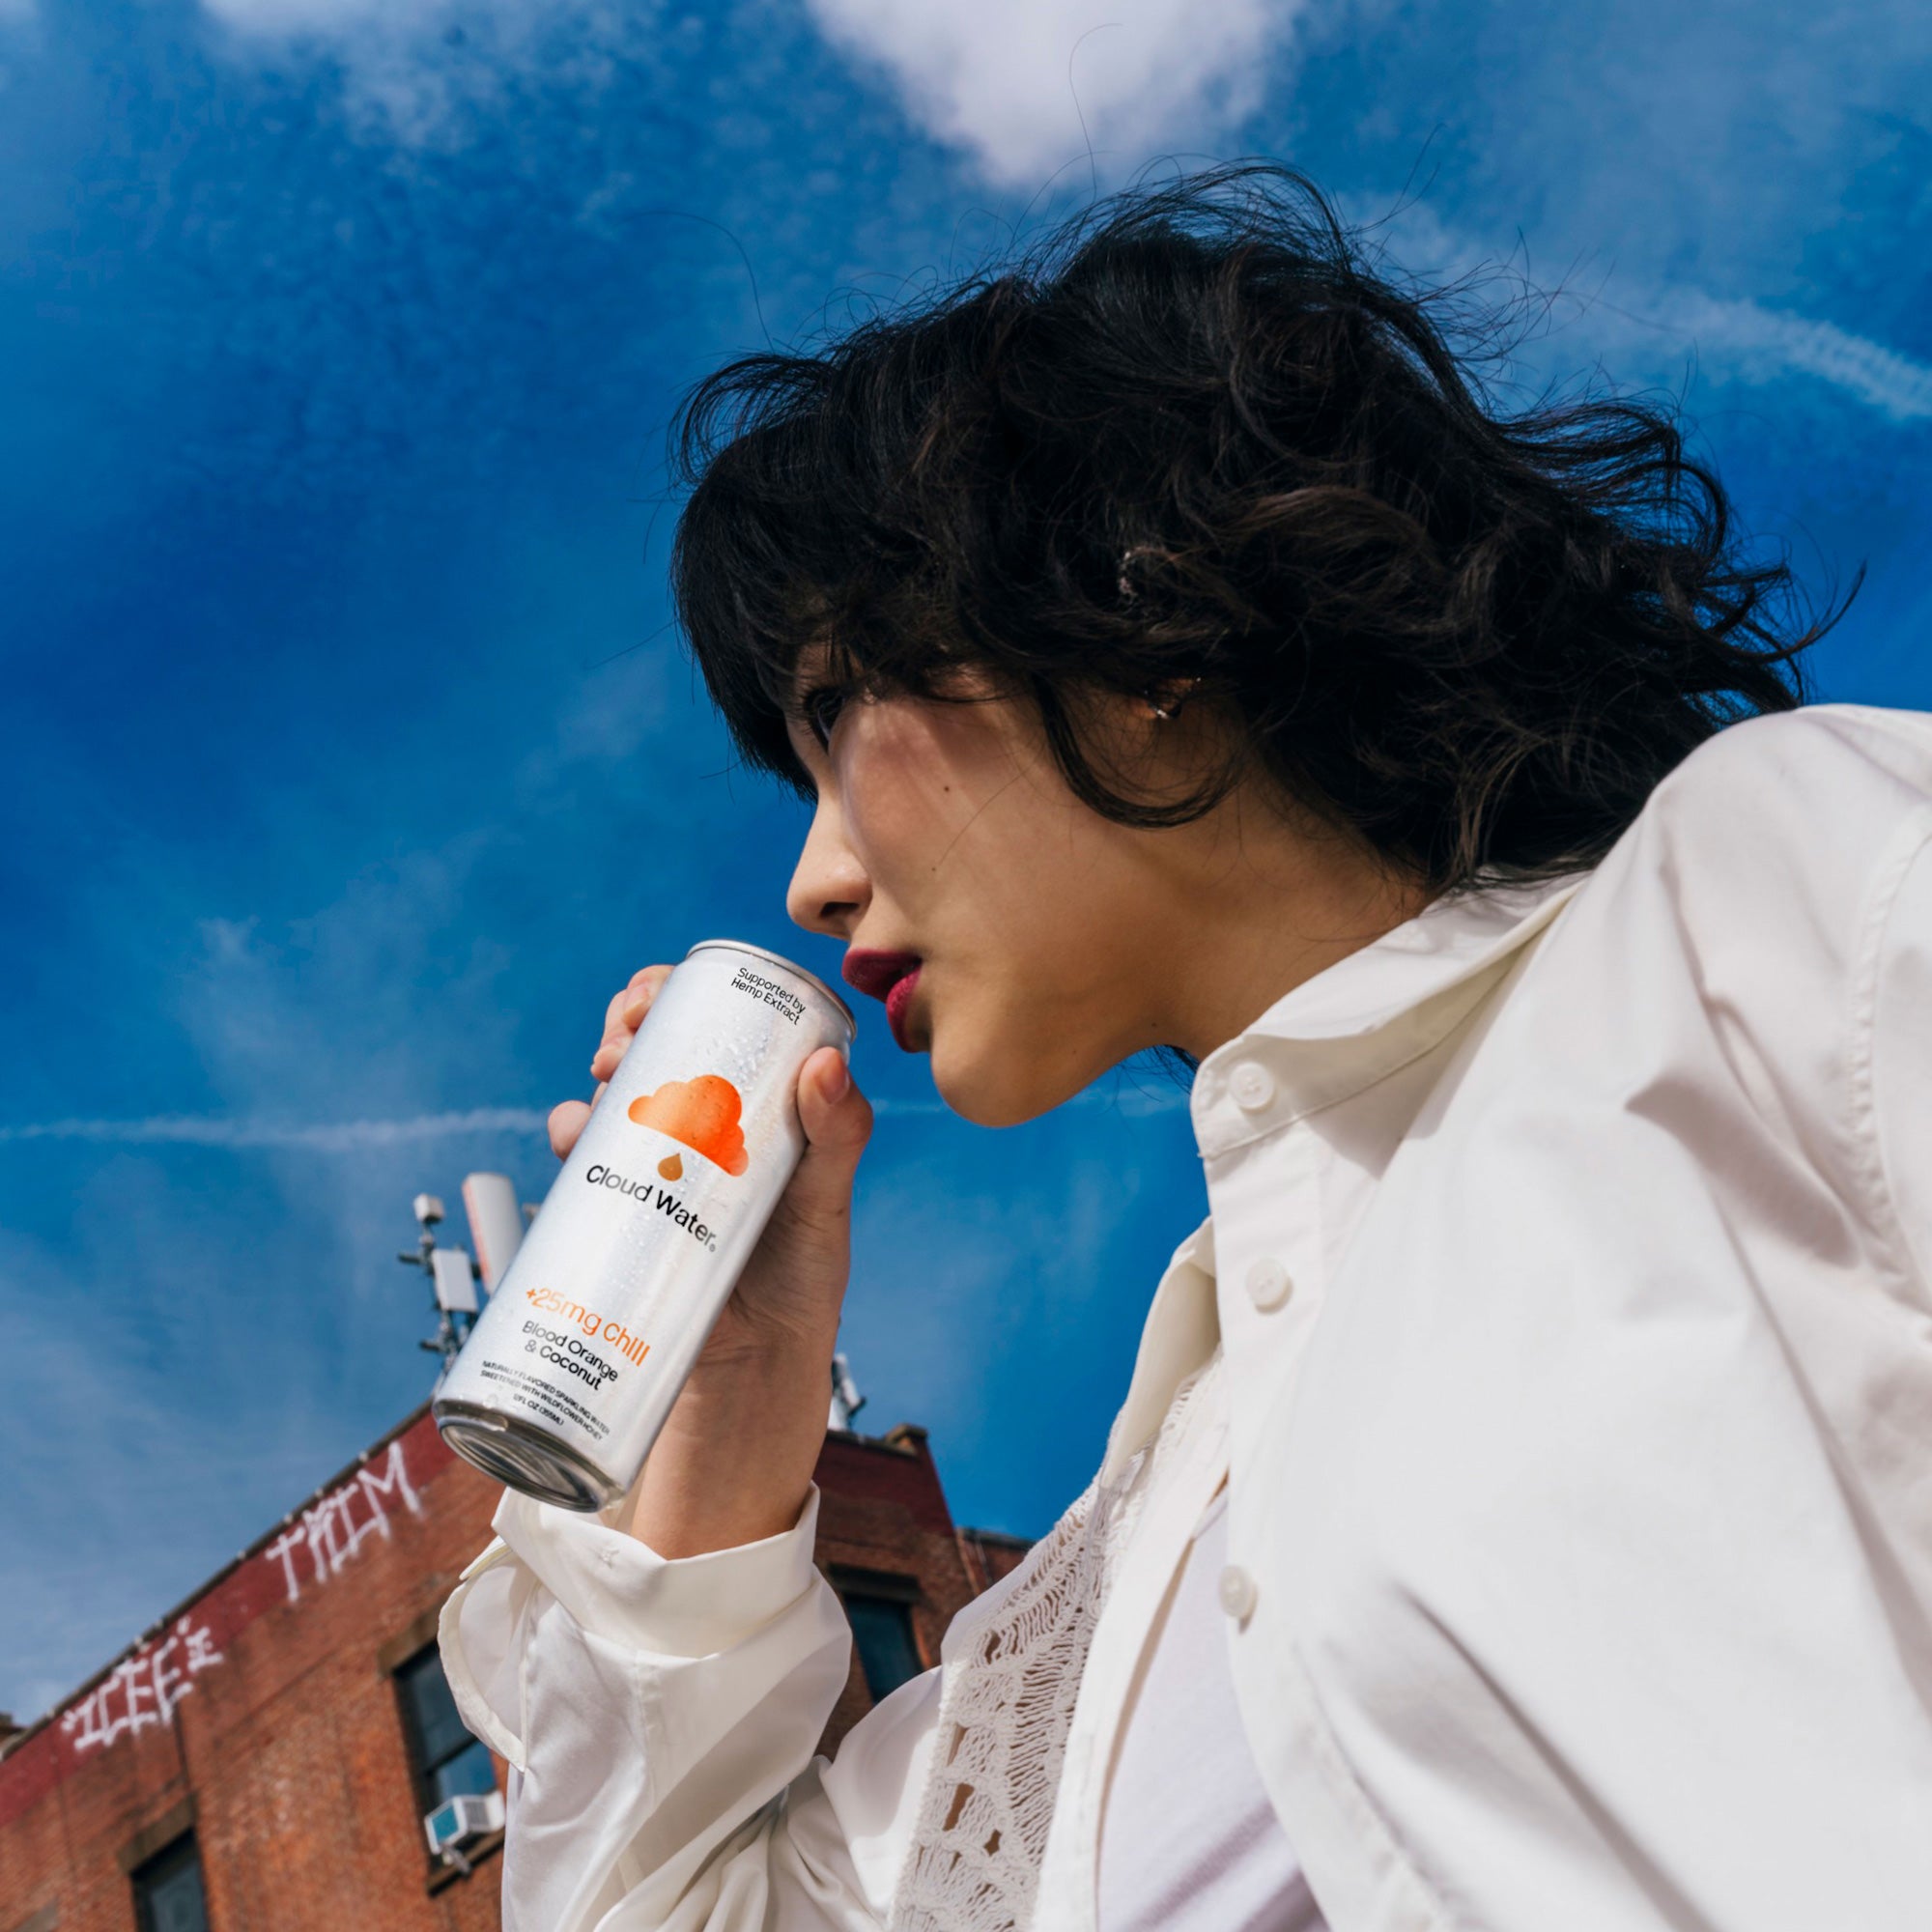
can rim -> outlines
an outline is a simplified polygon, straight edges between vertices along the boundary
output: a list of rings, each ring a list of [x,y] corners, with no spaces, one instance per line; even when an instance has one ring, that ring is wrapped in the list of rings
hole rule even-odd
[[[579,1450],[524,1419],[490,1408],[482,1403],[457,1398],[432,1400],[432,1416],[441,1439],[468,1463],[525,1494],[572,1511],[590,1513],[607,1507],[623,1492],[623,1487]]]
[[[841,996],[815,974],[773,951],[745,942],[727,939],[710,939],[694,944],[687,950],[687,959],[701,951],[722,950],[748,954],[778,966],[806,981],[832,1003],[844,1019],[849,1034],[856,1037],[856,1019],[851,1009]]]

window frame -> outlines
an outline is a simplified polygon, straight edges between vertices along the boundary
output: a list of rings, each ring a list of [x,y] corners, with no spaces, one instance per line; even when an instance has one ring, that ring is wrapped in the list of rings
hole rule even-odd
[[[900,1606],[904,1613],[906,1633],[910,1640],[915,1677],[933,1667],[922,1628],[923,1620],[918,1613],[928,1603],[921,1581],[916,1576],[841,1564],[828,1565],[828,1577],[838,1596],[848,1621],[851,1625],[850,1599],[854,1597]],[[868,1696],[875,1706],[892,1690],[874,1691],[855,1628],[853,1639],[854,1656]]]
[[[425,1738],[405,1674],[428,1656],[435,1656],[438,1672],[441,1674],[440,1649],[434,1637],[411,1650],[387,1668],[410,1771],[415,1808],[412,1823],[432,1869],[442,1869],[441,1862],[429,1850],[423,1835],[423,1818],[447,1801],[437,1793],[432,1782],[436,1771],[474,1746],[488,1751],[487,1744],[466,1731],[469,1742],[434,1764],[428,1762]],[[497,1788],[495,1755],[490,1753],[493,1788]]]
[[[128,1871],[137,1932],[160,1932],[152,1908],[152,1895],[156,1883],[172,1879],[181,1869],[192,1867],[200,1899],[203,1932],[210,1926],[206,1874],[195,1831],[191,1825]]]

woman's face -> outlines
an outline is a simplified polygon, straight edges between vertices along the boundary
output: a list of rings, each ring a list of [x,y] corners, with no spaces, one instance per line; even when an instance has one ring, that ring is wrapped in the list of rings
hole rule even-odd
[[[1123,827],[1077,800],[1053,761],[1033,705],[964,682],[949,699],[849,696],[822,685],[823,653],[810,653],[798,667],[808,722],[791,724],[792,742],[817,791],[816,810],[788,891],[788,913],[803,927],[847,941],[846,977],[863,990],[886,997],[889,1023],[904,1050],[929,1053],[938,1093],[962,1117],[985,1125],[1012,1124],[1050,1110],[1133,1053],[1167,1042],[1205,1055],[1293,986],[1413,911],[1372,858],[1331,835],[1310,836],[1242,788],[1204,817],[1171,830]],[[1081,728],[1090,756],[1104,751],[1103,776],[1153,796],[1184,794],[1227,746],[1201,706],[1160,721],[1143,699],[1096,698]]]
[[[817,807],[786,897],[790,915],[801,926],[848,941],[846,976],[863,990],[882,995],[895,980],[910,980],[888,997],[889,1023],[902,1049],[931,1054],[934,1084],[952,1110],[980,1124],[1008,1124],[1044,1113],[1134,1051],[1162,1041],[1155,979],[1178,936],[1163,925],[1171,895],[1146,834],[1116,825],[1078,802],[1052,762],[1032,706],[962,684],[972,700],[847,696],[813,686],[820,653],[799,667],[810,723],[791,725],[793,744],[817,788]]]

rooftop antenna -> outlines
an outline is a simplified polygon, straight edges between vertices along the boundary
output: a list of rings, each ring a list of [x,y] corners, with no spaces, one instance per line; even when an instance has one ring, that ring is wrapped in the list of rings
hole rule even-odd
[[[834,1354],[831,1367],[831,1396],[828,1428],[833,1431],[851,1433],[853,1419],[866,1405],[866,1398],[859,1390],[851,1374],[848,1359],[843,1352]]]
[[[446,1218],[441,1198],[421,1192],[413,1198],[412,1209],[420,1229],[417,1249],[401,1251],[396,1258],[400,1263],[421,1268],[431,1281],[439,1319],[437,1335],[419,1342],[419,1348],[441,1356],[444,1372],[459,1351],[477,1316],[479,1306],[475,1284],[481,1275],[467,1250],[454,1246],[438,1246],[433,1230]]]

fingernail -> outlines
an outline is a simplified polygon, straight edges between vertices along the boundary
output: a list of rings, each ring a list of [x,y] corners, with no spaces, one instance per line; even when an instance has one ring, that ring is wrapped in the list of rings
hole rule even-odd
[[[850,1089],[851,1081],[848,1065],[841,1056],[834,1073],[823,1080],[822,1089],[827,1101],[835,1103],[842,1099]]]

